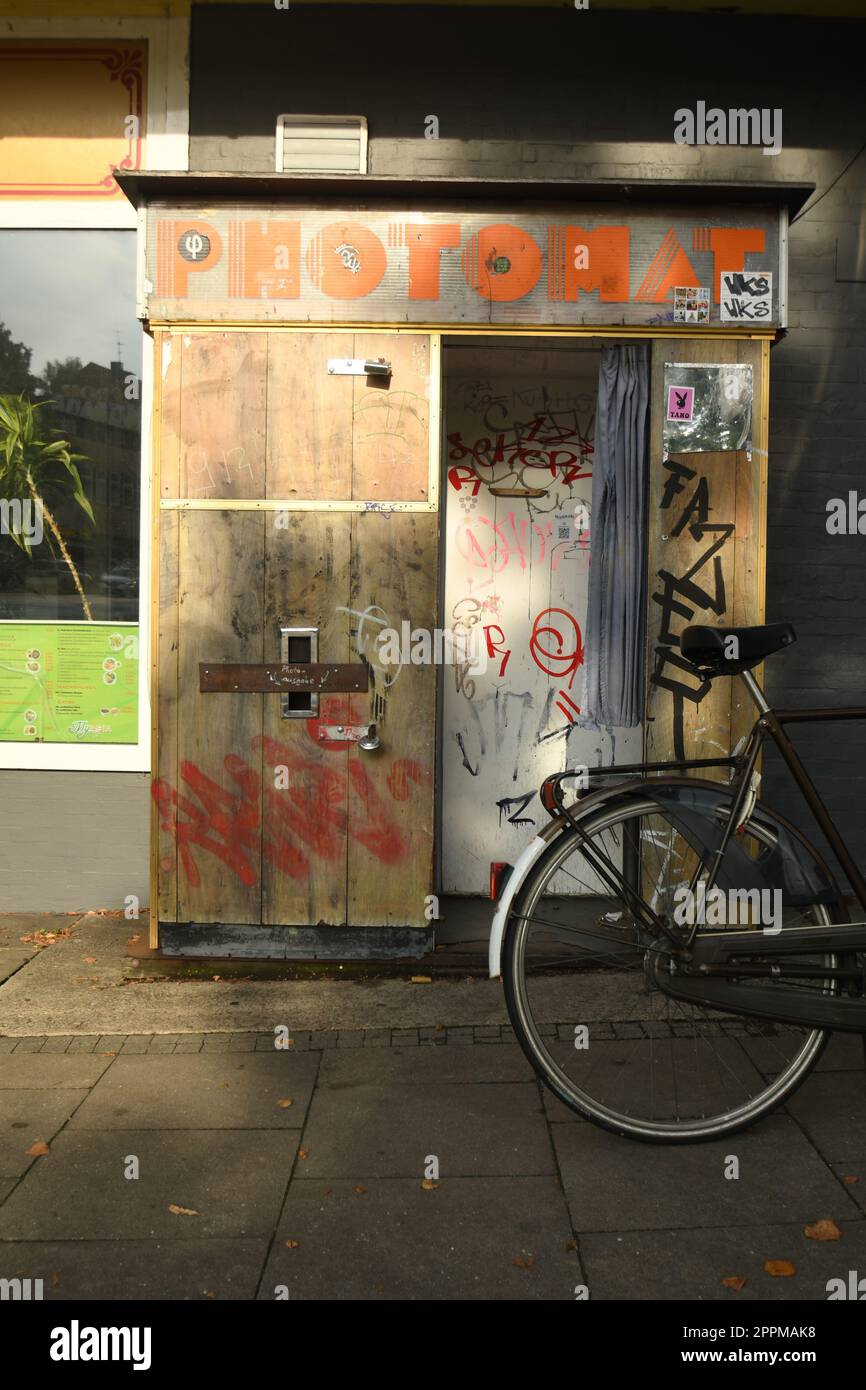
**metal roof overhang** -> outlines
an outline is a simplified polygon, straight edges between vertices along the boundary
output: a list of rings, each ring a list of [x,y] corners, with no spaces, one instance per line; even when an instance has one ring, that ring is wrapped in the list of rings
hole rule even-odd
[[[172,171],[132,172],[115,169],[115,178],[126,197],[136,209],[157,203],[219,202],[225,200],[274,202],[312,197],[330,200],[338,198],[360,207],[374,198],[396,203],[485,201],[506,204],[517,202],[619,202],[754,205],[787,207],[789,219],[796,215],[815,191],[813,183],[696,181],[692,180],[558,180],[525,178],[485,179],[443,176],[411,178],[399,176],[201,172]]]

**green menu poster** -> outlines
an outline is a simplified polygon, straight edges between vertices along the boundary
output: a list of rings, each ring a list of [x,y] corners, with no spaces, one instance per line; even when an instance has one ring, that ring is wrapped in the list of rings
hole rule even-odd
[[[139,641],[138,624],[26,622],[8,621],[0,623],[0,741],[64,743],[135,744],[138,737],[138,701]]]

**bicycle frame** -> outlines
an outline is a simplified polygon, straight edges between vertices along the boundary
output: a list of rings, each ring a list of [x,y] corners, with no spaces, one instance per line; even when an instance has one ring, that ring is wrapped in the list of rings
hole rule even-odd
[[[863,982],[863,970],[856,957],[866,954],[866,922],[804,926],[777,938],[761,930],[700,932],[697,921],[686,936],[675,932],[642,896],[639,842],[623,838],[623,869],[605,853],[601,854],[561,796],[562,784],[579,774],[567,771],[545,779],[540,797],[548,812],[566,819],[581,841],[583,855],[602,880],[625,900],[639,924],[666,938],[681,966],[673,972],[663,971],[657,983],[663,991],[678,999],[761,1018],[866,1034],[866,1002],[859,992],[854,996],[839,993],[836,987],[844,980]],[[740,672],[759,714],[741,751],[723,758],[678,760],[665,763],[643,763],[591,770],[590,778],[636,774],[638,779],[622,786],[623,795],[638,793],[642,779],[709,768],[730,768],[733,774],[725,789],[731,798],[718,847],[700,854],[688,888],[691,893],[707,871],[706,892],[715,885],[731,837],[751,816],[756,796],[753,772],[766,739],[772,739],[866,914],[866,882],[783,727],[787,724],[866,720],[866,706],[788,710],[772,710],[752,674]],[[779,986],[778,977],[822,979],[835,987],[818,994]],[[822,965],[791,962],[790,957],[840,952],[852,962],[839,969],[835,959]],[[777,980],[775,989],[754,988],[755,976]],[[752,979],[751,989],[737,982]],[[585,790],[580,802],[593,792]],[[676,779],[687,786],[688,778]]]
[[[832,849],[861,906],[866,914],[866,882],[784,728],[785,724],[866,720],[866,707],[817,708],[797,710],[772,710],[750,671],[740,673],[759,712],[742,752],[722,758],[679,760],[661,763],[641,763],[592,769],[590,777],[657,774],[729,767],[735,772],[727,787],[732,793],[731,808],[718,849],[714,853],[707,882],[707,892],[713,887],[730,838],[737,828],[749,796],[754,770],[765,740],[769,737],[775,744],[818,825]],[[651,925],[679,948],[691,946],[699,928],[695,924],[686,942],[675,936],[635,889],[634,863],[620,871],[609,859],[601,866],[594,848],[561,796],[561,784],[579,774],[567,771],[547,777],[542,788],[542,802],[551,814],[557,812],[566,818],[582,839],[587,858],[602,880],[619,888],[645,925]],[[693,892],[706,865],[701,859],[696,866],[689,888]]]

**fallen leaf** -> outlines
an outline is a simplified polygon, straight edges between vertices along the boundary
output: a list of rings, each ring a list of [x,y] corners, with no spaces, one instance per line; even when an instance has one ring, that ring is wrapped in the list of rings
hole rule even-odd
[[[54,1271],[52,1274],[52,1279],[51,1281],[53,1289],[59,1287],[61,1283],[61,1277],[58,1271]]]
[[[432,983],[432,978],[428,976],[418,975],[411,977],[410,982],[415,983]]]
[[[511,1262],[514,1266],[522,1269],[531,1270],[535,1269],[536,1265],[534,1257],[517,1257]]]
[[[358,1185],[354,1189],[356,1194],[364,1194],[369,1190],[362,1185]]]
[[[216,1299],[216,1293],[213,1291],[205,1290],[204,1293],[207,1298],[212,1299]]]
[[[167,1209],[173,1214],[187,1216],[199,1216],[201,1213],[196,1210],[187,1208],[174,1204],[169,1204]]]
[[[293,1105],[293,1100],[289,1098],[282,1098],[277,1101],[277,1106],[281,1108],[286,1109]]]
[[[309,1149],[300,1149],[298,1152],[298,1157],[302,1159],[306,1159],[309,1154]]]
[[[832,1241],[841,1239],[842,1233],[836,1223],[828,1219],[822,1219],[804,1228],[804,1233],[807,1238],[819,1241]]]
[[[847,1185],[851,1185],[856,1184],[859,1180],[858,1176],[851,1175],[847,1175],[842,1178],[843,1183]]]
[[[112,1057],[117,1056],[117,1051],[103,1051],[96,1055]]]
[[[427,1190],[433,1190],[438,1188],[439,1183],[430,1179],[426,1179],[421,1182],[422,1189]]]
[[[285,1247],[291,1249],[298,1248],[300,1243],[298,1241],[289,1239],[285,1241]]]
[[[445,1025],[439,1022],[435,1027],[435,1031],[439,1032],[444,1031]]]
[[[49,1145],[43,1141],[37,1141],[32,1144],[30,1148],[25,1151],[28,1156],[42,1156],[50,1153]]]
[[[790,1277],[796,1274],[796,1268],[790,1261],[784,1260],[765,1260],[763,1266],[764,1271],[773,1277]]]
[[[565,1249],[568,1251],[573,1251],[577,1249],[577,1245],[576,1241],[572,1239],[566,1242]]]
[[[97,957],[88,956],[83,958],[83,962],[91,965],[97,963]]]
[[[746,1284],[746,1279],[742,1276],[728,1276],[721,1280],[722,1285],[739,1292]]]

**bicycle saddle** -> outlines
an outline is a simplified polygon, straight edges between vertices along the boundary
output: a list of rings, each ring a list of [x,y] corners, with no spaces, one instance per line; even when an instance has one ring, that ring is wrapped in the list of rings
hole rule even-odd
[[[681,638],[681,650],[684,657],[704,676],[733,675],[753,668],[770,655],[792,644],[796,639],[794,628],[789,622],[755,626],[714,628],[700,625],[689,626],[683,632]]]

